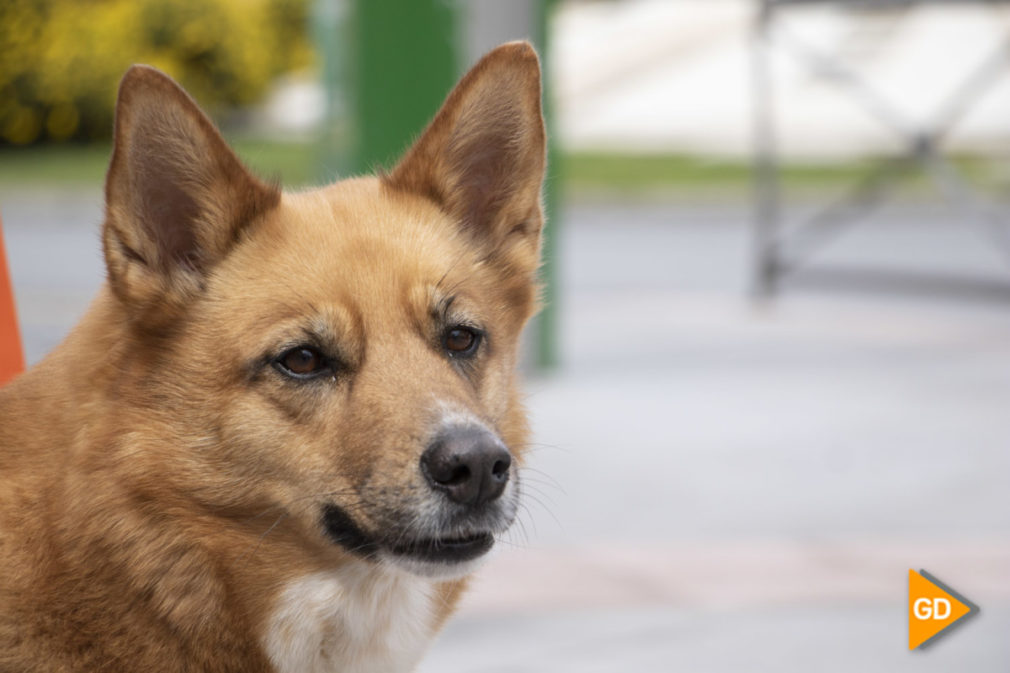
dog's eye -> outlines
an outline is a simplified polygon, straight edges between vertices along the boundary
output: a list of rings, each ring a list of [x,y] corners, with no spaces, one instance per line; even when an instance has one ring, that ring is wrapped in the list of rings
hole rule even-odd
[[[283,353],[276,361],[277,367],[284,373],[299,379],[311,378],[319,374],[327,369],[326,360],[318,350],[309,346],[298,346]]]
[[[471,328],[463,326],[455,326],[447,330],[443,337],[444,346],[450,355],[455,357],[462,356],[464,357],[472,355],[476,350],[480,342],[481,336],[480,332]]]

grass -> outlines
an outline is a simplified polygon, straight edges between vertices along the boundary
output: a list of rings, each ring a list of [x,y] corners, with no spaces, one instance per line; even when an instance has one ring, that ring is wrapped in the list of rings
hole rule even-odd
[[[0,187],[16,187],[49,184],[88,184],[102,181],[111,150],[108,145],[96,144],[94,145],[82,145],[3,148],[0,152]]]
[[[669,195],[673,197],[745,196],[751,187],[751,164],[746,160],[710,159],[695,156],[588,153],[568,153],[561,156],[549,170],[559,180],[564,193],[582,197],[594,195],[623,196]],[[0,148],[0,189],[53,185],[93,187],[102,183],[110,154],[109,144]],[[235,138],[232,142],[240,156],[258,174],[269,179],[279,179],[285,186],[296,187],[323,182],[317,167],[321,164],[314,144]],[[847,163],[789,164],[782,167],[782,182],[787,189],[813,192],[836,189],[851,184],[867,172],[869,161]],[[974,181],[1005,187],[1005,167],[969,158],[957,160],[958,167]],[[929,190],[928,182],[919,175],[912,175],[905,185],[913,193]]]
[[[68,186],[92,186],[103,182],[111,153],[111,146],[105,142],[85,145],[59,145],[0,149],[0,187],[9,188],[51,185]],[[304,186],[313,182],[316,163],[315,147],[307,143],[292,143],[239,139],[232,144],[245,163],[258,174],[268,179],[279,179],[288,186]]]
[[[632,190],[668,186],[686,186],[713,185],[727,187],[750,183],[752,166],[748,161],[725,159],[710,159],[697,156],[587,153],[576,153],[561,156],[560,171],[566,180],[577,186],[609,185],[618,190]],[[863,170],[863,164],[791,164],[785,168],[784,178],[788,181],[814,184],[833,183],[852,178]]]
[[[739,159],[715,159],[696,156],[586,153],[562,155],[555,171],[566,187],[579,192],[598,189],[632,195],[666,191],[674,195],[689,193],[733,193],[752,188],[752,163]],[[840,189],[853,185],[870,172],[879,162],[873,158],[846,162],[794,162],[781,165],[779,180],[785,189],[801,193]],[[1007,184],[1007,162],[977,157],[957,157],[953,161],[958,171],[974,184],[986,188],[1005,191]],[[913,165],[906,170],[899,182],[904,191],[913,195],[934,189],[919,167]]]

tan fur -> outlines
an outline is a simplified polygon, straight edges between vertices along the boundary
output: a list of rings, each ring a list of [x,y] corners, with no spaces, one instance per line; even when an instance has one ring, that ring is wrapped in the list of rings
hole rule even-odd
[[[512,43],[490,53],[461,81],[427,131],[388,176],[350,179],[312,192],[284,194],[250,176],[189,97],[164,75],[146,67],[132,68],[121,84],[103,238],[109,279],[79,325],[44,361],[0,391],[0,671],[272,671],[264,642],[286,588],[306,577],[353,577],[346,569],[372,567],[325,536],[318,510],[327,501],[344,507],[369,532],[411,525],[403,517],[428,505],[417,463],[442,407],[468,414],[494,431],[520,460],[528,432],[516,389],[515,364],[518,335],[535,307],[544,151],[537,57],[526,43]],[[305,384],[288,381],[269,362],[286,347],[300,344],[309,332],[342,362],[332,379]],[[473,362],[450,362],[438,341],[446,322],[462,318],[481,324],[489,336]],[[466,581],[433,579],[432,631],[446,619]]]

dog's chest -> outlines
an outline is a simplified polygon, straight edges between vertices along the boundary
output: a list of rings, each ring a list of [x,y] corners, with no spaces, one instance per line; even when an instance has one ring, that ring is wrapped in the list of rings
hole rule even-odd
[[[412,670],[431,638],[433,618],[431,607],[433,591],[430,581],[377,567],[368,567],[309,575],[293,581],[283,591],[270,618],[264,642],[268,655],[278,673],[332,673],[342,671],[361,673],[393,673]]]

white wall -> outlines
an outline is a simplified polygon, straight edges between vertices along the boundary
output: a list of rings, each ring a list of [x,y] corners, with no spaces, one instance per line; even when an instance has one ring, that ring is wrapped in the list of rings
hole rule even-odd
[[[557,115],[555,130],[567,148],[699,153],[742,156],[750,152],[751,132],[750,32],[757,3],[748,0],[626,0],[619,2],[564,2],[554,18],[552,51]],[[898,11],[857,13],[824,6],[784,11],[780,27],[827,54],[839,54],[887,100],[909,129],[928,123],[941,103],[976,66],[1010,34],[1010,14],[1007,9],[972,6],[923,6]],[[882,153],[897,146],[900,141],[857,103],[780,48],[774,56],[782,146],[790,155],[827,158]],[[954,149],[982,151],[1010,149],[1010,78],[1002,76],[957,127],[950,140]]]

